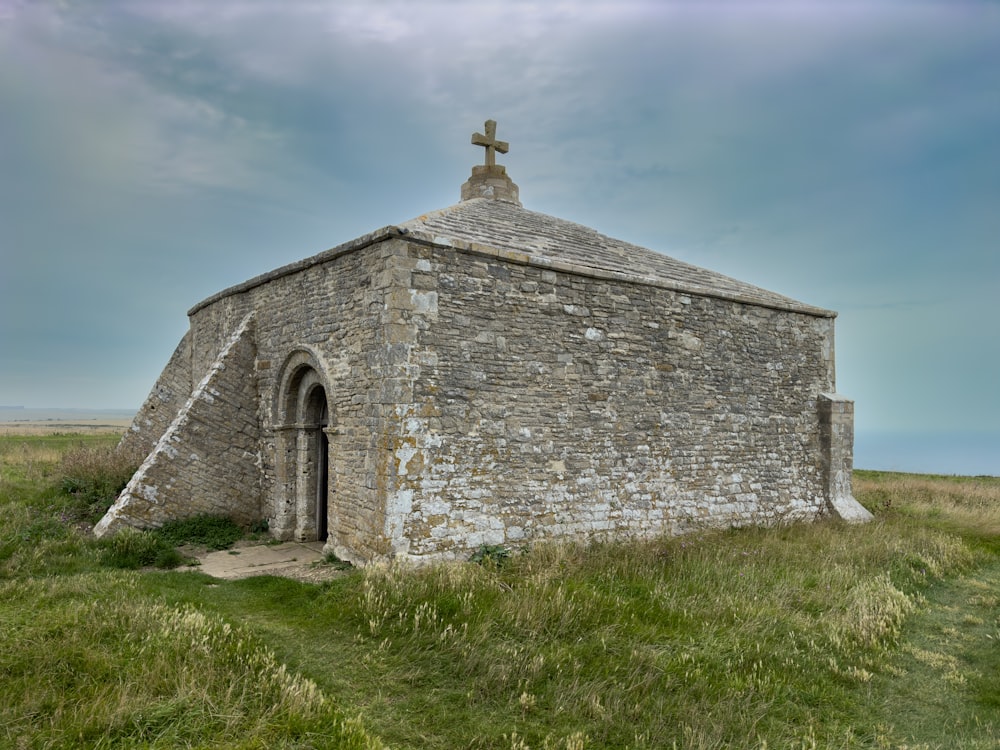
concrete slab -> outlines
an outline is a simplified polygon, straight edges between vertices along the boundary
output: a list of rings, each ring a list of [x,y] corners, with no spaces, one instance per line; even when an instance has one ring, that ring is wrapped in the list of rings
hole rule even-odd
[[[837,515],[846,522],[854,524],[861,523],[866,523],[874,520],[874,516],[851,495],[840,495],[832,499],[830,504]]]
[[[199,558],[200,564],[199,571],[214,577],[224,579],[235,579],[261,575],[282,575],[293,569],[308,566],[323,559],[323,542],[285,542],[277,545],[257,545],[209,553]]]

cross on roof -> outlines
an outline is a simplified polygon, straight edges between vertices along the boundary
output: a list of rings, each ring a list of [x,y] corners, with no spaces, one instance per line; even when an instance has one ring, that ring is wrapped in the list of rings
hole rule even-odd
[[[509,146],[507,142],[496,140],[495,136],[496,132],[496,122],[488,119],[485,123],[485,135],[478,133],[473,134],[471,141],[472,145],[482,146],[486,148],[485,164],[488,166],[495,166],[495,151],[504,154],[508,152]]]

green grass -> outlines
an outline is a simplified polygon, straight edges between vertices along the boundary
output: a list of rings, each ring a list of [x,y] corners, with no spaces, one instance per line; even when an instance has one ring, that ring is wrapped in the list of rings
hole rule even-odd
[[[0,745],[32,747],[368,747],[423,748],[907,748],[996,747],[1000,740],[1000,546],[1000,480],[857,472],[856,496],[877,514],[874,523],[854,527],[834,522],[714,533],[639,543],[539,544],[523,554],[488,550],[480,564],[368,568],[319,585],[268,577],[222,582],[196,572],[128,572],[102,568],[102,547],[81,535],[78,522],[62,515],[73,498],[60,493],[60,452],[76,444],[40,445],[0,443],[0,690]]]

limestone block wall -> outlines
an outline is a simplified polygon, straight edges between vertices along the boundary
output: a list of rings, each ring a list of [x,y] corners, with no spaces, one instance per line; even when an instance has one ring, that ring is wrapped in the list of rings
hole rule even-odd
[[[125,525],[145,527],[160,526],[166,521],[199,514],[228,515],[238,522],[249,523],[260,517],[260,434],[257,416],[257,385],[253,370],[255,355],[251,316],[247,316],[224,345],[205,375],[112,507],[95,528],[95,534],[102,536]]]
[[[463,555],[480,544],[517,543],[526,539],[564,535],[640,535],[717,525],[765,524],[822,514],[826,506],[820,451],[819,393],[834,390],[832,318],[683,293],[583,269],[554,269],[518,262],[518,257],[413,244],[410,248],[408,285],[398,291],[400,322],[413,337],[398,371],[409,375],[413,399],[403,407],[391,445],[396,488],[390,493],[387,530],[394,552],[404,555]]]

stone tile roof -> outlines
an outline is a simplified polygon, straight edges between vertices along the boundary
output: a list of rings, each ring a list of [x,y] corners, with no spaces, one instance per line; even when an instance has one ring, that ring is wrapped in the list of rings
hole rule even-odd
[[[499,257],[507,261],[546,267],[567,272],[646,284],[702,296],[708,296],[822,317],[836,317],[835,312],[812,306],[705,269],[675,259],[649,249],[609,237],[583,225],[525,209],[512,202],[487,198],[471,198],[452,206],[420,216],[402,224],[387,226],[313,256],[276,269],[219,292],[190,308],[189,315],[223,298],[237,294],[347,253],[356,251],[388,238],[402,236],[416,241]]]
[[[525,209],[506,201],[486,199],[472,199],[419,217],[398,226],[403,233],[433,244],[469,248],[494,248],[510,259],[520,258],[533,264],[562,267],[581,272],[594,271],[603,276],[624,277],[682,291],[828,317],[836,314],[675,259],[649,249],[609,237],[583,225]]]

